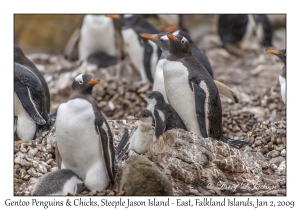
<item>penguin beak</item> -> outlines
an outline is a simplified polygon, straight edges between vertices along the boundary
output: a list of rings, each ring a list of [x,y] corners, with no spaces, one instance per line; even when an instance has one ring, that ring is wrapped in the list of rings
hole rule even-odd
[[[94,85],[99,83],[99,80],[97,79],[92,79],[88,81],[88,83]]]
[[[107,17],[114,19],[120,19],[122,17],[119,15],[107,15]]]
[[[168,32],[167,35],[167,37],[171,40],[173,40],[179,42],[179,41],[175,36]]]
[[[271,49],[267,49],[266,51],[271,54],[278,55],[281,53],[277,50]]]
[[[157,41],[158,40],[157,35],[148,34],[144,33],[142,33],[139,35],[143,38],[150,40]]]

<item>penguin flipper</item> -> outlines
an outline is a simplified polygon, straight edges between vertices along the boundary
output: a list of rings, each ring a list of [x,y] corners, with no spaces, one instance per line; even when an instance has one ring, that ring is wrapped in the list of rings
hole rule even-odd
[[[154,110],[155,126],[155,135],[156,139],[165,132],[166,128],[166,124],[165,123],[161,118],[159,115],[158,111],[156,110]]]
[[[76,44],[79,40],[80,36],[80,27],[77,27],[76,29],[71,36],[68,41],[65,47],[64,52],[64,57],[67,59],[69,59],[72,52]]]
[[[149,43],[148,40],[143,39],[144,45],[144,66],[145,72],[149,81],[152,83],[153,83],[153,79],[151,71],[151,57],[153,52],[153,48],[152,47]]]
[[[231,139],[228,137],[224,135],[222,137],[222,141],[229,144],[229,145],[238,149],[245,145],[250,145],[248,146],[252,145],[252,143],[240,140],[235,140]]]
[[[35,100],[32,95],[29,88],[23,83],[21,81],[17,80],[15,80],[14,83],[14,90],[16,93],[22,105],[31,118],[39,125],[43,125],[46,124],[46,120],[42,117],[38,110],[35,103],[34,102]]]
[[[236,103],[240,102],[239,101],[236,95],[229,87],[222,83],[216,80],[214,80],[215,83],[219,93],[220,94],[226,97],[227,97]]]
[[[206,128],[205,117],[205,102],[206,94],[202,88],[194,81],[191,81],[195,99],[195,109],[201,134],[203,138],[207,138],[208,137]]]
[[[98,126],[98,129],[101,140],[101,143],[104,159],[107,170],[108,175],[112,184],[114,184],[114,180],[113,165],[112,165],[114,162],[114,154],[112,154],[111,146],[113,150],[113,143],[111,140],[109,133],[108,133],[109,131],[107,127],[109,125],[104,121],[103,120],[102,126]]]
[[[126,152],[127,150],[125,150],[127,146],[127,149],[128,149],[128,145],[129,145],[128,143],[130,138],[129,134],[128,129],[126,129],[116,149],[116,161],[114,162],[118,163],[119,161]],[[123,154],[122,156],[120,155]]]

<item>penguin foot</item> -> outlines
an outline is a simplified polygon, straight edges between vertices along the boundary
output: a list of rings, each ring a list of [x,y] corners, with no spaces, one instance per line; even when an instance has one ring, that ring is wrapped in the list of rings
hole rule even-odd
[[[231,139],[226,136],[223,135],[221,140],[226,143],[227,143],[231,146],[238,149],[245,145],[250,145],[248,146],[252,145],[252,143],[240,140],[235,140]]]

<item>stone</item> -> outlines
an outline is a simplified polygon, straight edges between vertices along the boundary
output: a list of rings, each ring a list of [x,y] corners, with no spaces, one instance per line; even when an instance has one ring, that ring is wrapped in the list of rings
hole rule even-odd
[[[125,191],[125,196],[146,196],[173,195],[172,185],[165,174],[160,171],[158,167],[146,158],[141,156],[136,155],[129,158],[125,163],[122,169],[118,168],[118,173],[116,176],[116,184],[118,191]]]

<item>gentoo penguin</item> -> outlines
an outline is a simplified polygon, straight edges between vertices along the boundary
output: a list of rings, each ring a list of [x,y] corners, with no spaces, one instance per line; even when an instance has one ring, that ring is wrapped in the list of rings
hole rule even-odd
[[[34,137],[38,128],[46,124],[48,120],[48,115],[46,97],[45,89],[40,79],[32,70],[25,66],[15,62],[14,65],[14,117],[16,120],[15,126],[15,130],[17,137],[25,142],[34,139]]]
[[[63,169],[66,168],[72,170],[79,178],[83,180],[86,187],[93,192],[102,190],[108,188],[109,182],[114,183],[114,159],[115,153],[113,145],[113,137],[109,126],[92,95],[93,86],[99,82],[99,80],[95,79],[90,75],[86,74],[79,74],[74,80],[72,84],[72,90],[68,102],[60,105],[57,112],[56,124],[57,153],[63,162],[57,164]]]
[[[284,103],[286,103],[286,49],[279,50],[271,49],[267,49],[267,53],[268,52],[275,55],[281,59],[281,60],[284,64],[284,66],[279,76],[280,87],[281,91],[281,96]]]
[[[132,15],[127,14],[122,17],[123,28],[122,31],[122,35],[124,40],[125,50],[129,56],[132,62],[136,69],[140,71],[141,78],[143,83],[148,82],[153,82],[153,78],[155,73],[156,65],[161,53],[160,49],[153,43],[149,42],[145,39],[143,39],[138,35],[141,33],[154,33],[156,34],[161,32],[154,26],[144,18],[141,16],[136,14]]]
[[[146,110],[142,110],[137,114],[134,116],[138,118],[138,123],[136,127],[132,130],[130,134],[128,136],[128,131],[124,133],[124,134],[121,141],[120,141],[119,145],[121,145],[121,148],[126,148],[124,154],[127,150],[132,150],[139,154],[142,154],[148,151],[148,149],[153,140],[156,140],[153,138],[154,134],[154,129],[153,124],[154,120],[151,111],[144,109]],[[118,145],[117,151],[119,151],[120,150]]]
[[[158,91],[163,95],[166,102],[168,104],[168,100],[166,96],[165,89],[164,80],[163,67],[163,63],[164,63],[169,52],[169,40],[165,34],[149,34],[143,33],[139,35],[145,39],[147,39],[154,42],[154,43],[158,45],[162,52],[161,56],[157,64],[155,74],[153,86],[153,91]],[[236,95],[234,93],[229,87],[218,81],[214,80],[220,93],[221,94],[229,98],[235,102],[238,103],[238,99]],[[207,58],[203,52],[199,53],[198,49],[200,50],[194,43],[192,49],[192,54],[196,54],[195,58],[200,62],[202,61],[203,63],[207,64],[207,68],[211,69],[210,64]],[[212,69],[211,71],[211,77],[212,75]],[[207,61],[204,60],[207,59]]]
[[[47,112],[50,113],[50,98],[49,89],[46,81],[42,74],[37,68],[24,54],[22,50],[18,46],[14,46],[14,62],[15,62],[22,65],[26,67],[34,73],[39,79],[41,83],[45,93],[46,107]]]
[[[180,128],[186,130],[187,130],[182,120],[175,110],[173,108],[171,105],[166,103],[163,96],[160,92],[156,91],[151,91],[144,94],[146,95],[140,94],[141,98],[142,97],[147,101],[148,105],[147,109],[148,109],[153,113],[155,121],[155,134],[156,138],[157,138],[166,131],[173,129]]]
[[[252,42],[251,44],[255,44],[253,42],[257,42],[260,44],[267,46],[271,46],[272,34],[271,26],[266,15],[258,15],[236,14],[220,14],[218,22],[218,32],[222,42],[222,47],[226,47],[229,44],[236,44],[245,45],[245,43]]]
[[[230,138],[224,136],[222,130],[222,108],[218,90],[212,78],[201,63],[194,57],[193,58],[189,41],[185,37],[178,35],[172,35],[171,33],[167,33],[170,43],[169,53],[163,66],[165,84],[166,94],[170,104],[182,119],[188,131],[205,138],[210,137],[226,142],[233,146],[237,147],[249,143],[243,141],[228,139]]]
[[[84,186],[83,182],[72,170],[68,169],[60,169],[53,172],[50,172],[40,177],[33,190],[31,194],[31,195],[36,196],[42,196],[61,195],[65,195],[79,193],[81,192]]]
[[[114,22],[114,20],[106,15],[94,15],[90,14],[84,16],[82,23],[75,31],[72,35],[67,44],[65,48],[65,58],[69,58],[72,51],[78,40],[79,40],[78,45],[79,61],[81,61],[81,65],[91,64],[95,64],[99,67],[106,67],[110,65],[116,64],[118,59],[121,59],[122,55],[122,41],[119,40],[122,39],[120,30]]]

